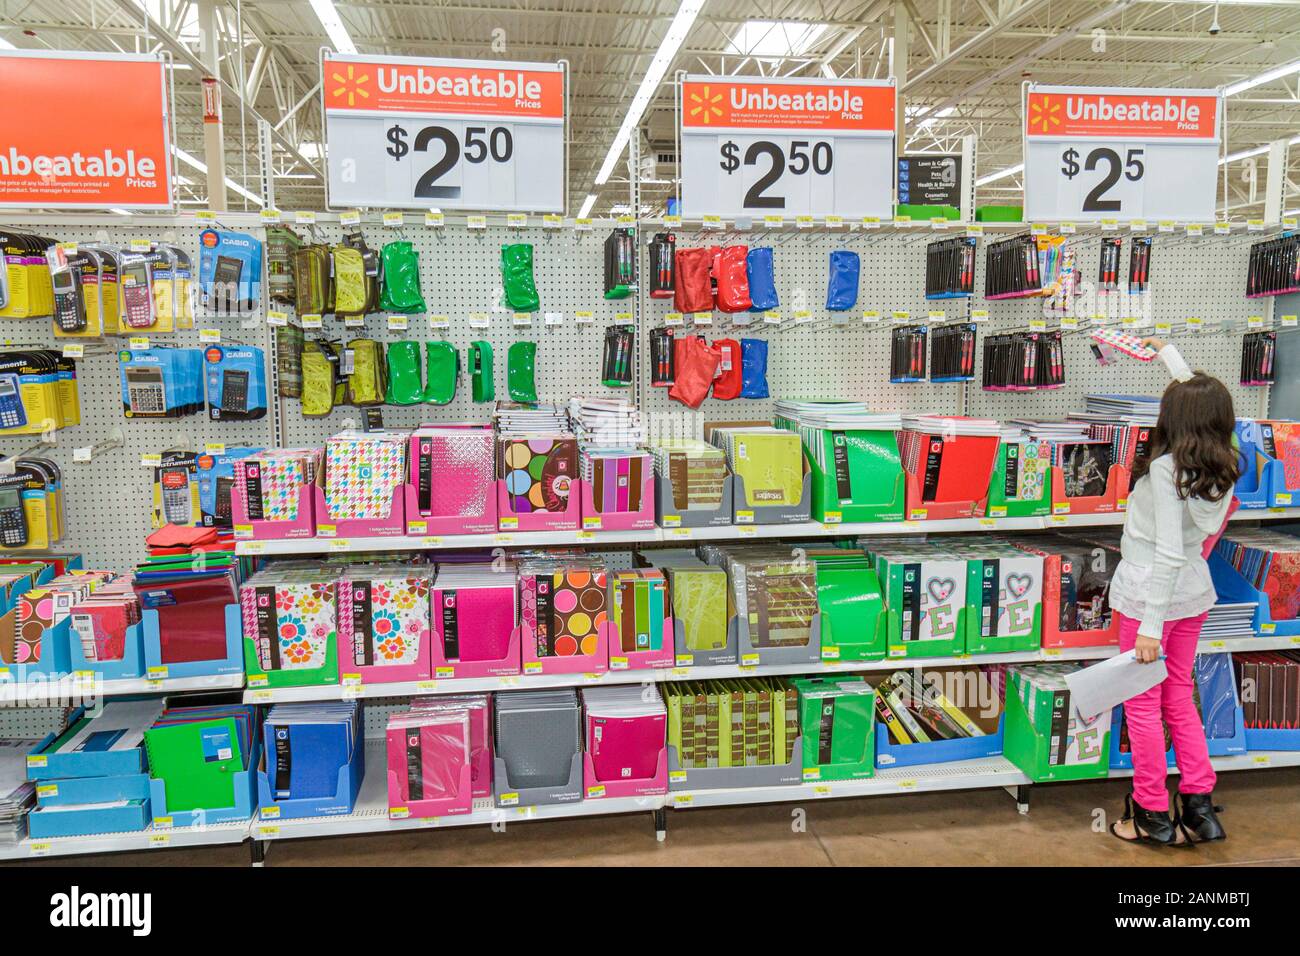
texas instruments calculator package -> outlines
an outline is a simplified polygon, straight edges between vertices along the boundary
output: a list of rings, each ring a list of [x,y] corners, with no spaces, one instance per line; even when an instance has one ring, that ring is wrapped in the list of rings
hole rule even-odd
[[[205,379],[209,417],[213,420],[230,420],[241,421],[259,419],[265,416],[267,408],[267,391],[264,353],[260,348],[244,346],[210,346],[204,350]]]
[[[119,355],[124,415],[128,418],[175,418],[201,411],[204,401],[202,379],[203,356],[199,349],[149,348],[120,351]]]
[[[199,455],[192,451],[182,450],[172,450],[162,453],[159,464],[153,468],[153,494],[152,511],[154,528],[161,528],[168,524],[190,527],[203,525],[200,505],[199,468]]]

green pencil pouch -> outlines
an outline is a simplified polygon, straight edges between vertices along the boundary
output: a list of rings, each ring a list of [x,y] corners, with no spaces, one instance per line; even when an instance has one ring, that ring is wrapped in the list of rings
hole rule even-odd
[[[471,376],[473,401],[479,403],[493,401],[495,397],[492,347],[487,341],[476,341],[471,343],[469,353],[469,368]]]
[[[418,253],[410,241],[396,241],[385,244],[381,253],[383,283],[380,296],[380,308],[385,311],[407,314],[422,312],[427,308],[420,291]]]
[[[301,398],[302,414],[306,417],[320,417],[330,415],[335,405],[337,365],[325,344],[315,340],[304,341],[301,356]]]
[[[507,381],[510,398],[517,402],[537,402],[535,378],[536,343],[531,341],[516,341],[509,347],[508,354]]]
[[[348,343],[347,349],[350,354],[350,368],[347,375],[347,404],[360,407],[384,404],[386,371],[383,344],[371,339],[354,339]]]
[[[361,315],[366,314],[368,303],[367,278],[363,252],[350,246],[339,244],[332,247],[332,263],[334,278],[335,300],[335,314],[341,317]]]
[[[451,343],[444,341],[432,341],[426,343],[426,384],[423,401],[437,405],[445,405],[454,400],[457,388],[459,371],[459,353]]]
[[[523,312],[533,312],[539,309],[539,299],[533,273],[533,245],[525,243],[516,243],[503,246],[501,261],[503,286],[507,303],[513,310]]]
[[[387,363],[388,377],[385,400],[388,405],[410,405],[424,402],[424,385],[422,378],[420,343],[413,341],[398,341],[389,343],[387,350]]]

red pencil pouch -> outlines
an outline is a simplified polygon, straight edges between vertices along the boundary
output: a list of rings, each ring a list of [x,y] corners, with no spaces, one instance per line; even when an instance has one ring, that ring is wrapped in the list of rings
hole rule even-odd
[[[697,336],[687,336],[675,340],[676,371],[675,380],[668,393],[669,397],[693,409],[699,408],[711,387],[721,359],[719,350],[712,348]]]
[[[712,344],[712,348],[720,353],[718,377],[713,382],[713,397],[722,400],[732,400],[739,397],[743,381],[743,368],[741,347],[738,341],[733,339],[717,339]]]
[[[722,249],[716,264],[717,292],[717,307],[728,314],[750,310],[752,303],[749,289],[747,264],[748,246],[738,245]]]
[[[682,314],[711,311],[714,307],[711,283],[711,252],[707,247],[676,250],[675,307]]]

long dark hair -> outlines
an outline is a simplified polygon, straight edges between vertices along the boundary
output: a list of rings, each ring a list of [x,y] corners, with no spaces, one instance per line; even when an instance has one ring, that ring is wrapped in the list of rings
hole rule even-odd
[[[1133,483],[1148,473],[1151,461],[1165,454],[1171,454],[1174,462],[1176,488],[1181,499],[1200,498],[1216,502],[1230,494],[1241,473],[1238,454],[1232,443],[1235,424],[1235,413],[1231,395],[1220,380],[1199,371],[1189,381],[1171,383],[1162,397],[1157,425],[1146,454],[1135,461],[1132,476]]]

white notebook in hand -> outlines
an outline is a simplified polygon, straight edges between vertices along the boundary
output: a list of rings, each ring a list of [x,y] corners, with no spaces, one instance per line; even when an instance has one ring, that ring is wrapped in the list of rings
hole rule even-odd
[[[1092,717],[1103,713],[1162,682],[1168,674],[1164,657],[1149,663],[1138,662],[1134,651],[1130,650],[1091,666],[1082,668],[1064,677],[1071,694],[1072,703],[1079,714],[1085,717]]]

